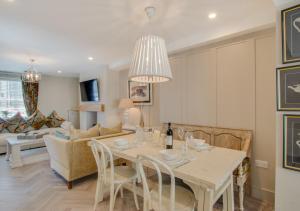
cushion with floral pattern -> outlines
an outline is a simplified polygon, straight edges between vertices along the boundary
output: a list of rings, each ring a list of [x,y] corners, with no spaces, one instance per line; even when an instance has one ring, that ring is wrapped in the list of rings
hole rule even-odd
[[[12,117],[7,120],[8,124],[7,129],[10,133],[19,133],[24,131],[28,126],[25,119],[23,118],[19,112]]]
[[[0,119],[0,133],[2,133],[7,131],[7,126],[9,125],[7,121],[1,118]]]
[[[55,111],[54,111],[47,117],[46,124],[49,128],[58,127],[62,126],[61,125],[65,120],[65,119],[58,115],[59,114]]]
[[[45,125],[47,119],[46,118],[38,109],[29,117],[28,116],[27,123],[28,127],[32,127],[32,128],[37,130],[41,128]]]

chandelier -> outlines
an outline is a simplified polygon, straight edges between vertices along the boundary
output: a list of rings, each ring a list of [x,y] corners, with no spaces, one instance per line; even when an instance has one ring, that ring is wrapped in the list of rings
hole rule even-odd
[[[28,70],[25,71],[22,75],[22,81],[29,83],[38,83],[41,79],[41,74],[37,72],[35,68],[34,69],[34,64],[35,60],[33,59],[31,59],[31,64]]]
[[[172,75],[169,62],[166,48],[164,39],[158,36],[154,35],[146,35],[139,38],[136,42],[128,76],[131,81],[146,83],[158,83],[168,81],[172,79]],[[154,16],[155,12],[155,7],[146,7],[145,11],[149,19]]]

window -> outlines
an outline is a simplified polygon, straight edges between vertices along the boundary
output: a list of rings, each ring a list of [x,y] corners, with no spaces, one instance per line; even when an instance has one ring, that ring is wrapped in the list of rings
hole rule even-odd
[[[26,110],[24,104],[22,90],[22,85],[21,80],[13,80],[0,78],[0,117],[5,119],[8,118],[12,117],[14,115],[18,112],[20,112],[23,117],[27,117]]]

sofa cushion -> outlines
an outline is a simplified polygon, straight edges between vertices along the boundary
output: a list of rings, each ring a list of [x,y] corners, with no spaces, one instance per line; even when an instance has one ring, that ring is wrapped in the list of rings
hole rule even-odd
[[[2,133],[7,132],[7,128],[9,124],[7,121],[1,118],[0,119],[0,133]]]
[[[111,135],[111,134],[120,133],[122,130],[122,124],[120,123],[116,126],[111,128],[107,128],[100,126],[99,128],[100,136]]]
[[[70,130],[70,134],[71,140],[79,139],[84,138],[98,137],[99,135],[99,126],[97,123],[95,126],[87,130],[82,130],[71,128]]]
[[[64,118],[60,117],[56,111],[54,111],[47,117],[46,124],[49,128],[54,127],[60,127],[61,125],[65,120]]]
[[[29,118],[28,116],[27,123],[28,127],[32,127],[33,129],[37,130],[43,127],[43,126],[46,122],[46,117],[37,109]]]
[[[7,129],[10,133],[19,133],[25,131],[25,130],[28,126],[25,119],[23,118],[19,112],[12,117],[7,120],[8,124]]]

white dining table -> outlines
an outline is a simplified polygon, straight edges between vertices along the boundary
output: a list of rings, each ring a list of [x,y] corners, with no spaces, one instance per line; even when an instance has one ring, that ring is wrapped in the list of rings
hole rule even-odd
[[[228,180],[232,179],[232,173],[242,162],[246,156],[246,152],[217,147],[213,147],[209,150],[198,151],[191,149],[188,150],[188,155],[192,157],[191,161],[173,169],[175,177],[182,179],[187,184],[191,187],[195,195],[197,202],[197,211],[213,211],[214,197],[218,190],[221,189]],[[134,133],[129,135],[115,137],[99,140],[97,141],[104,143],[111,149],[114,156],[128,160],[135,163],[138,155],[159,156],[159,151],[164,148],[158,144],[154,144],[151,142],[144,142],[141,144],[136,144],[125,150],[116,150],[114,147],[114,141],[121,138],[126,139],[131,145],[137,141]],[[180,141],[174,140],[174,148],[180,150],[184,142]],[[231,206],[233,210],[233,196],[231,196]]]

